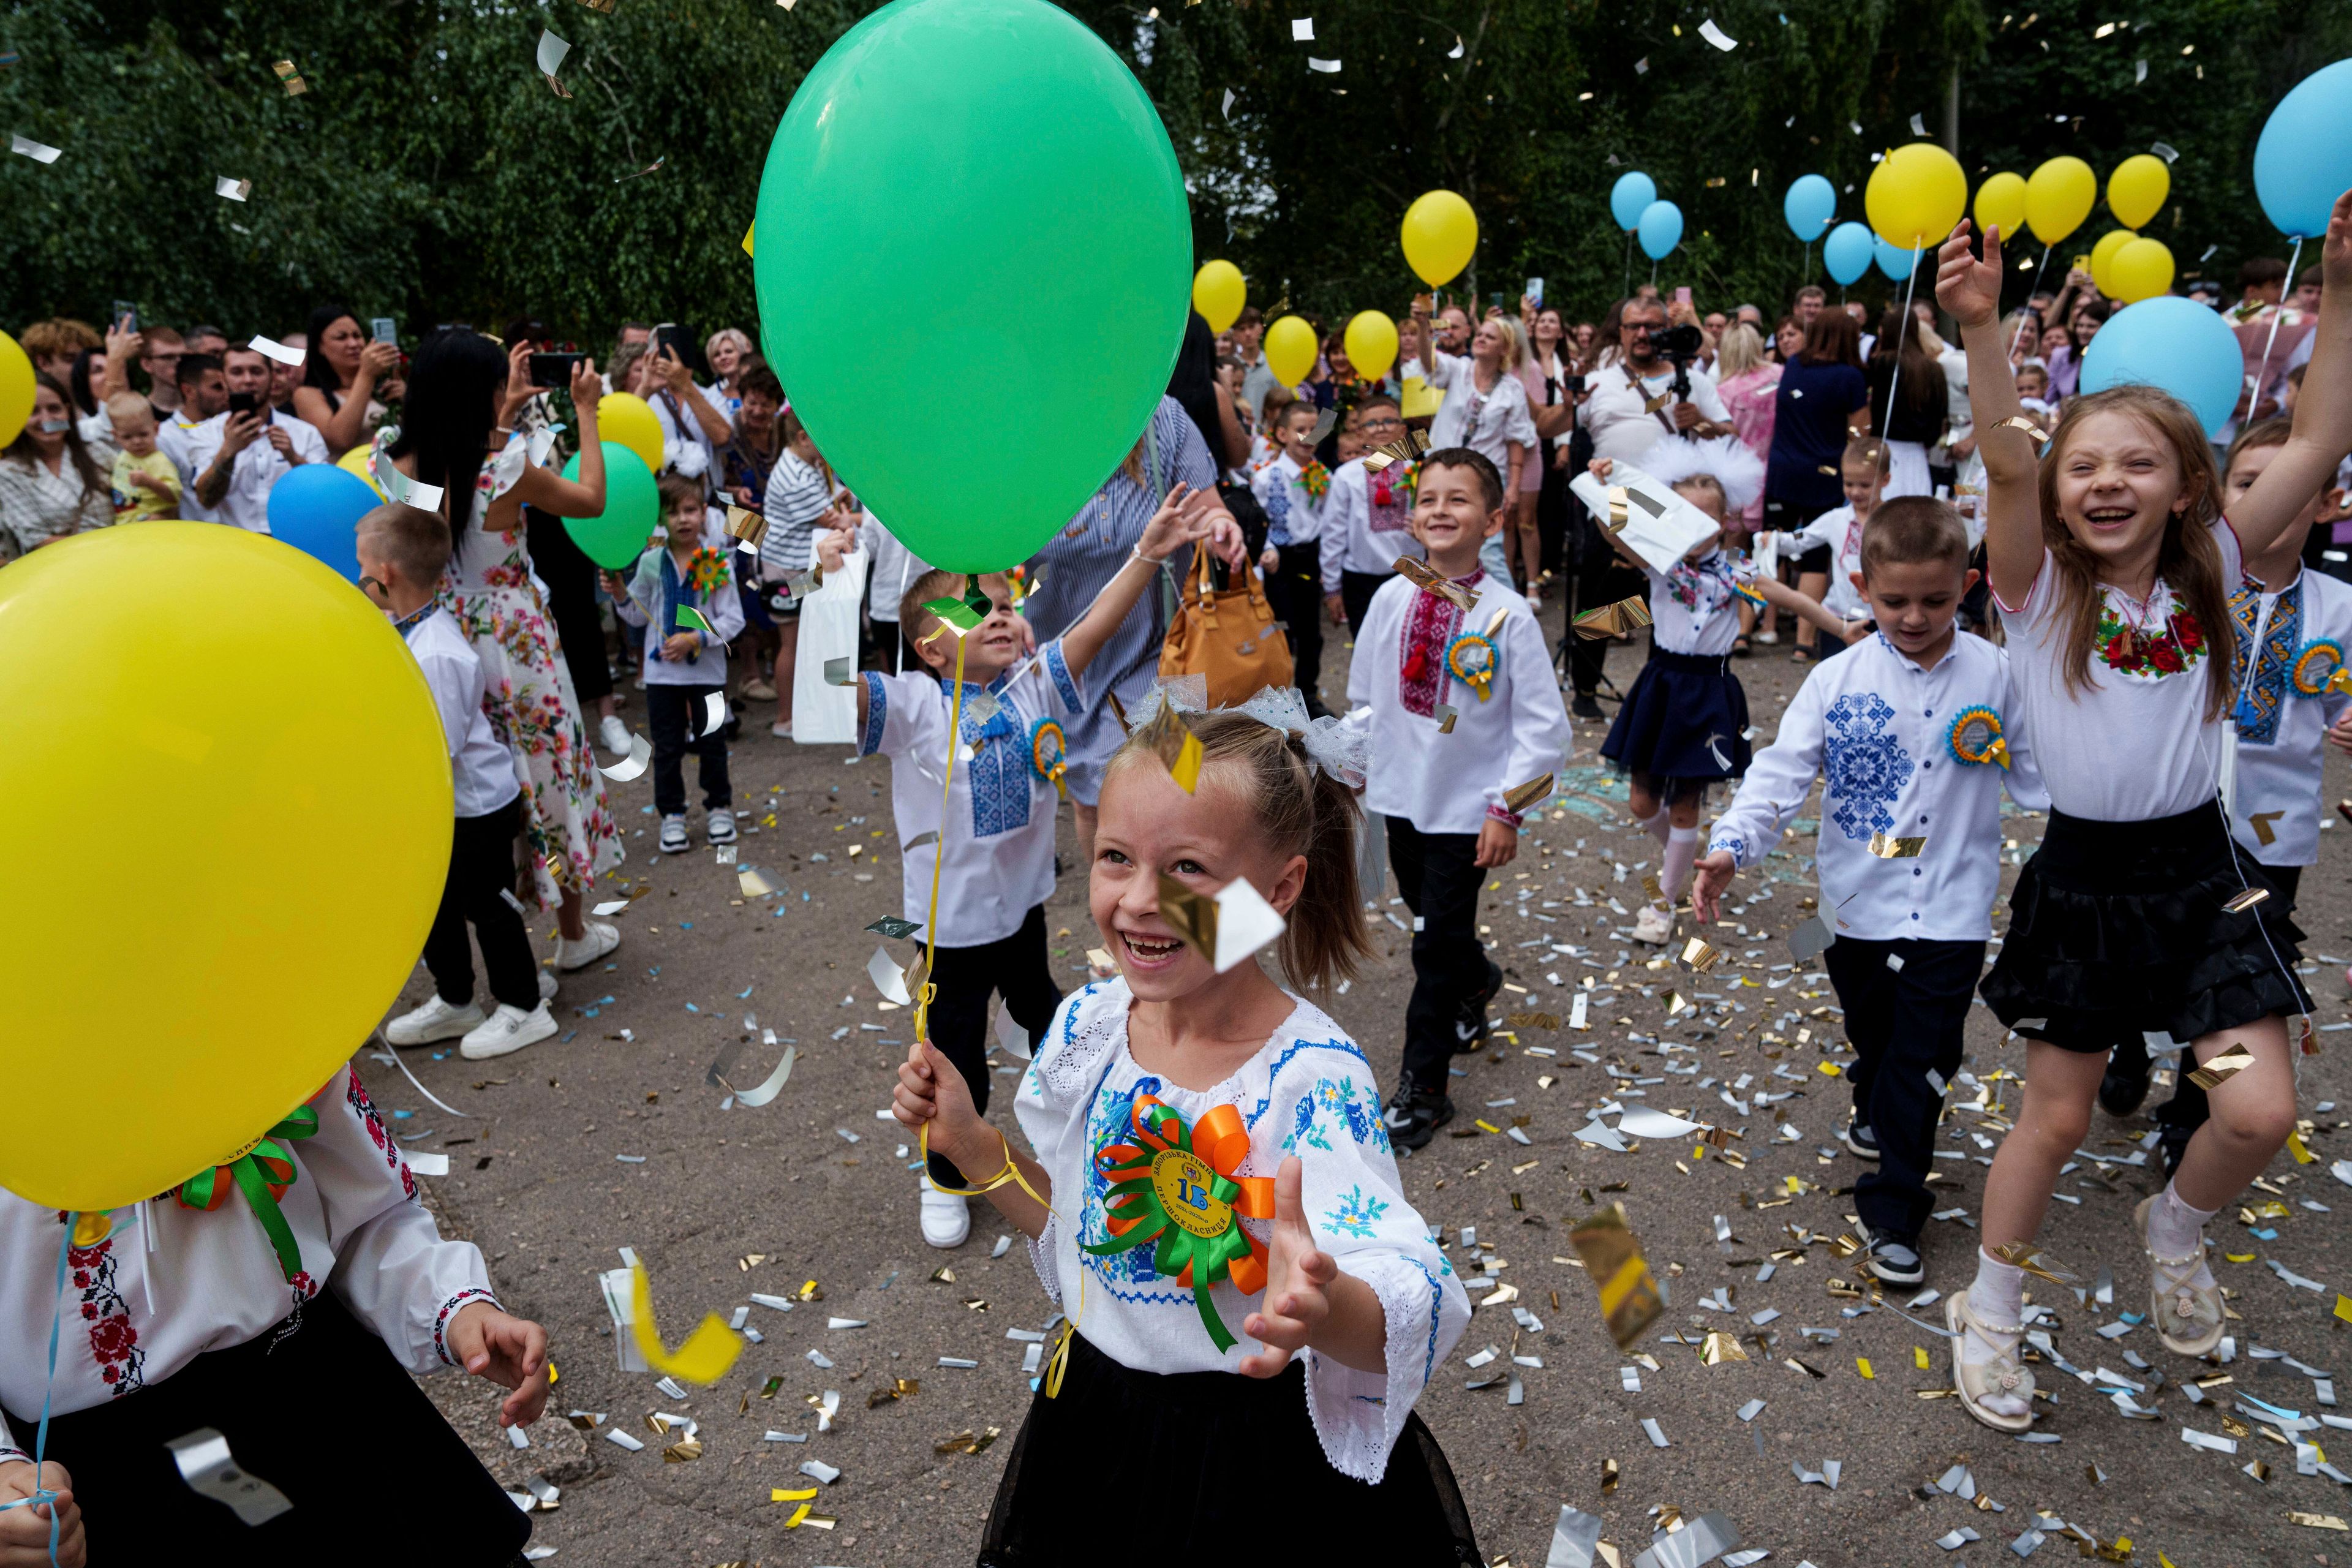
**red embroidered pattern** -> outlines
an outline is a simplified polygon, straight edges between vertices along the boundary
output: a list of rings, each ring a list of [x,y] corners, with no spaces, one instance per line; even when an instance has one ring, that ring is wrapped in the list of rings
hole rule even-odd
[[[1400,645],[1400,699],[1407,711],[1430,718],[1449,678],[1444,662],[1445,650],[1461,628],[1462,612],[1450,601],[1418,588],[1413,592],[1404,618]],[[1475,571],[1458,583],[1466,587],[1477,582],[1484,573]]]
[[[143,1387],[144,1352],[130,1319],[127,1304],[115,1287],[117,1263],[111,1253],[111,1236],[88,1247],[70,1247],[68,1254],[71,1282],[80,1293],[80,1316],[89,1326],[87,1331],[92,1355],[113,1398]]]
[[[349,1068],[347,1103],[361,1116],[372,1140],[385,1155],[388,1170],[396,1172],[404,1195],[413,1200],[418,1196],[415,1181],[362,1083],[355,1066]]]
[[[469,1301],[477,1300],[488,1301],[495,1308],[499,1305],[491,1291],[479,1288],[469,1288],[457,1293],[442,1305],[435,1320],[434,1342],[436,1352],[444,1363],[454,1367],[461,1365],[449,1352],[445,1337],[446,1325],[455,1313]]]

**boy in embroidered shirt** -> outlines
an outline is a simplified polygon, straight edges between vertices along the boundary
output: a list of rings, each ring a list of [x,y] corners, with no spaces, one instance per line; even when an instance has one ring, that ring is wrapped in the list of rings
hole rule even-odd
[[[1331,483],[1320,514],[1320,571],[1328,612],[1335,624],[1343,619],[1360,635],[1371,597],[1395,572],[1394,562],[1401,556],[1422,557],[1423,548],[1411,531],[1416,465],[1407,462],[1389,462],[1376,471],[1367,469],[1360,453],[1402,437],[1406,432],[1397,399],[1382,392],[1366,396],[1353,412],[1353,434],[1360,446],[1333,469]]]
[[[653,747],[656,806],[660,816],[659,848],[667,854],[688,850],[683,758],[689,751],[698,755],[710,845],[736,842],[725,733],[728,644],[744,629],[744,612],[730,568],[736,542],[714,521],[700,480],[666,472],[658,482],[667,538],[642,554],[629,581],[607,572],[605,582],[622,622],[645,628],[641,662]]]
[[[1252,475],[1251,488],[1268,521],[1267,542],[1259,561],[1267,596],[1276,616],[1284,621],[1299,685],[1312,718],[1326,712],[1317,689],[1321,655],[1321,511],[1332,478],[1314,456],[1311,436],[1320,415],[1311,403],[1294,401],[1281,408],[1270,431],[1278,445],[1276,457]]]
[[[1005,1014],[1028,1042],[1041,1037],[1061,997],[1048,962],[1043,901],[1054,887],[1055,809],[1064,751],[1062,725],[1086,710],[1079,679],[1151,582],[1158,563],[1179,546],[1207,536],[1216,495],[1178,484],[1145,528],[1131,557],[1064,636],[1029,657],[1006,579],[993,573],[978,580],[994,609],[961,639],[963,689],[955,737],[949,732],[959,633],[927,605],[966,592],[964,574],[929,570],[905,592],[898,623],[911,648],[905,675],[864,671],[856,690],[861,753],[891,756],[894,818],[902,850],[903,918],[920,928],[930,917],[935,863],[939,863],[936,930],[920,931],[937,991],[927,1011],[929,1039],[956,1066],[982,1112],[989,1100],[985,1020],[992,993],[1003,993]],[[953,1248],[970,1234],[963,1173],[933,1151],[921,1186],[921,1231],[930,1246]],[[817,547],[827,572],[837,569],[849,539],[835,531]],[[910,996],[922,982],[912,973],[905,978]],[[947,773],[950,743],[959,747],[951,776]],[[943,784],[951,794],[941,819]]]
[[[1890,1284],[1916,1285],[1925,1278],[1918,1237],[1932,1204],[1925,1184],[1945,1085],[1962,1061],[1963,1030],[1990,932],[1989,912],[2000,889],[2000,790],[2036,808],[2047,806],[2023,736],[2001,716],[2011,711],[2008,655],[1984,639],[1957,635],[1958,604],[1976,581],[1964,523],[1948,503],[1916,497],[1888,501],[1873,510],[1859,544],[1867,596],[1879,630],[1811,675],[1790,704],[1774,743],[1756,757],[1730,807],[1712,826],[1709,853],[1698,863],[1695,901],[1701,924],[1712,923],[1737,870],[1759,866],[1804,805],[1817,773],[1824,780],[1818,858],[1822,919],[1833,921],[1825,959],[1860,1059],[1849,1072],[1855,1105],[1846,1147],[1877,1167],[1858,1180],[1853,1194],[1872,1273]]]
[[[1780,538],[1780,551],[1784,560],[1822,544],[1832,552],[1829,584],[1822,605],[1849,625],[1845,642],[1821,642],[1816,658],[1826,659],[1838,654],[1868,631],[1869,605],[1857,581],[1862,569],[1861,546],[1864,525],[1880,501],[1890,477],[1891,458],[1885,441],[1864,435],[1851,440],[1841,460],[1841,476],[1847,504],[1822,514],[1807,526]]]
[[[1542,631],[1522,596],[1479,566],[1480,546],[1503,527],[1506,502],[1501,478],[1488,459],[1466,447],[1432,451],[1422,461],[1412,529],[1436,576],[1455,583],[1474,600],[1470,611],[1402,576],[1391,577],[1371,597],[1357,638],[1349,680],[1349,707],[1369,728],[1372,749],[1364,806],[1385,816],[1390,857],[1403,900],[1415,915],[1412,952],[1416,980],[1406,1018],[1402,1070],[1385,1114],[1392,1141],[1410,1150],[1423,1146],[1454,1112],[1445,1087],[1451,1056],[1478,1047],[1489,1033],[1486,1011],[1503,981],[1475,933],[1477,897],[1486,872],[1516,857],[1520,814],[1504,803],[1510,791],[1554,774],[1569,750],[1570,730]]]

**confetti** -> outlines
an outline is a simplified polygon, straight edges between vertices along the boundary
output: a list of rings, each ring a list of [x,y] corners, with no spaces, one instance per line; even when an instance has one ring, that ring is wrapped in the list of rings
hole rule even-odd
[[[225,176],[215,176],[215,194],[220,197],[242,203],[247,201],[251,190],[251,180],[233,180]],[[436,492],[436,500],[437,505],[438,497]]]
[[[734,1363],[744,1345],[742,1338],[729,1329],[715,1313],[708,1314],[674,1353],[665,1347],[655,1323],[649,1280],[641,1264],[631,1265],[634,1314],[630,1326],[636,1349],[652,1369],[705,1385],[716,1382]]]
[[[627,760],[607,767],[599,764],[597,771],[608,783],[630,783],[644,773],[651,763],[652,744],[644,735],[632,733]]]
[[[12,152],[46,164],[55,163],[61,155],[61,150],[37,142],[19,134],[12,133]]]
[[[1621,1350],[1630,1350],[1641,1334],[1664,1310],[1664,1303],[1622,1202],[1610,1205],[1571,1231],[1570,1241],[1597,1288],[1604,1318],[1613,1339]]]
[[[1869,855],[1881,859],[1890,859],[1916,858],[1922,854],[1927,839],[1925,836],[1911,837],[1893,837],[1882,832],[1873,833],[1867,847]]]
[[[1522,815],[1551,794],[1555,784],[1555,775],[1549,772],[1538,777],[1507,789],[1503,796],[1505,808],[1516,816]]]
[[[2214,1057],[2187,1075],[2189,1082],[2209,1092],[2223,1081],[2253,1064],[2254,1058],[2243,1046],[2235,1046]]]
[[[307,91],[307,83],[290,60],[279,60],[274,63],[273,68],[289,96],[298,96]]]
[[[1718,50],[1729,52],[1738,47],[1738,40],[1731,38],[1711,18],[1702,21],[1697,29],[1701,37]]]
[[[1646,601],[1643,596],[1634,596],[1580,614],[1571,625],[1579,637],[1597,638],[1628,634],[1636,629],[1653,624]]]
[[[1309,57],[1307,62],[1308,68],[1312,71],[1327,74],[1337,74],[1342,69],[1342,62],[1337,59],[1324,59]]]
[[[303,366],[308,359],[305,351],[289,347],[266,336],[257,335],[251,339],[248,346],[278,363],[296,368]]]
[[[1393,564],[1397,573],[1411,581],[1419,588],[1446,600],[1466,614],[1477,602],[1468,590],[1446,578],[1420,560],[1411,557],[1399,557]]]

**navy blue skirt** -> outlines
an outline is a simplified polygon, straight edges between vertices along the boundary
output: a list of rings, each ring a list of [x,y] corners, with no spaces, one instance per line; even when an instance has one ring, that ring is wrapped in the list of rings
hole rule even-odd
[[[1748,710],[1743,688],[1729,669],[1727,657],[1679,654],[1654,647],[1624,699],[1601,748],[1602,755],[1626,773],[1639,777],[1699,786],[1745,774],[1750,760]]]

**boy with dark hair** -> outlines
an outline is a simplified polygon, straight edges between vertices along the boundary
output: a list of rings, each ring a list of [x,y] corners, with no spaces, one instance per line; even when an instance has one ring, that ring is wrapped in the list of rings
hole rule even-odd
[[[1825,959],[1859,1060],[1849,1071],[1855,1108],[1845,1146],[1875,1165],[1853,1192],[1872,1273],[1887,1283],[1910,1287],[1925,1279],[1919,1234],[1932,1206],[1926,1182],[1944,1090],[1962,1059],[1964,1026],[1980,972],[2000,874],[2000,795],[2004,784],[2022,805],[2047,807],[2024,739],[2003,717],[2014,711],[2006,651],[1955,629],[1960,601],[1976,581],[1965,524],[1948,502],[1908,496],[1878,505],[1861,531],[1859,575],[1878,630],[1811,672],[1785,713],[1775,743],[1756,756],[1730,806],[1714,825],[1693,895],[1700,923],[1710,924],[1737,871],[1759,866],[1804,805],[1816,774],[1824,780],[1817,862],[1822,920],[1832,923]]]
[[[1376,468],[1368,468],[1363,455],[1339,464],[1334,470],[1322,511],[1320,573],[1327,605],[1335,622],[1344,617],[1352,631],[1360,634],[1372,596],[1393,574],[1399,556],[1421,557],[1423,548],[1411,530],[1417,465],[1410,461],[1384,461]],[[1374,392],[1362,398],[1354,408],[1356,428],[1367,448],[1402,439],[1406,430],[1398,400],[1385,392]]]

